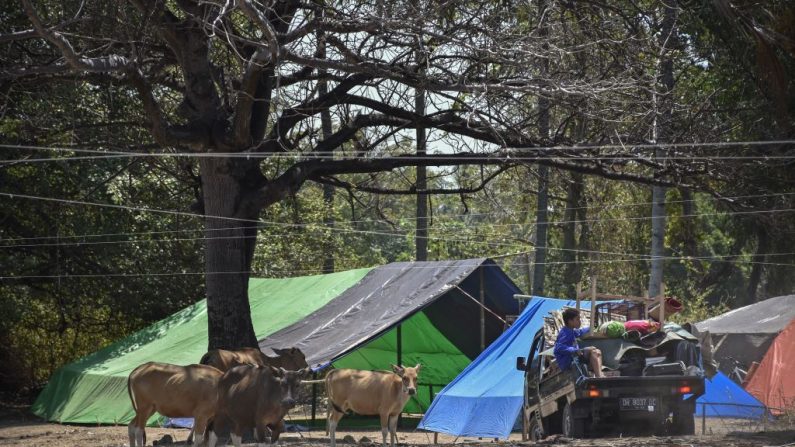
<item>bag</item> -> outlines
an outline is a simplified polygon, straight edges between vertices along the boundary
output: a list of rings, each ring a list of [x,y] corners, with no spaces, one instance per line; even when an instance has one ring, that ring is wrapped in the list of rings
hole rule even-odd
[[[683,362],[687,366],[698,365],[698,352],[697,348],[694,344],[689,342],[685,340],[681,340],[677,345],[674,352],[674,360]]]
[[[621,322],[615,321],[609,321],[600,325],[597,332],[609,338],[621,338],[625,331],[624,326]]]
[[[642,351],[635,349],[627,351],[621,358],[618,369],[621,376],[641,376],[645,365],[645,355]]]
[[[644,335],[654,332],[658,331],[660,327],[659,323],[648,320],[629,320],[624,323],[624,329],[627,331],[637,331]]]
[[[657,364],[646,366],[643,371],[643,376],[653,376],[676,375],[684,375],[686,370],[685,366],[683,362],[679,361],[680,362]]]

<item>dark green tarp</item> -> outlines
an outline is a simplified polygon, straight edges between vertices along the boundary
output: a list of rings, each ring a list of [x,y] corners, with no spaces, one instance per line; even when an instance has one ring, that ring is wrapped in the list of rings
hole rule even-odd
[[[288,344],[296,346],[305,353],[308,363],[316,369],[323,369],[331,363],[336,367],[387,370],[400,359],[404,366],[423,365],[419,380],[419,394],[407,404],[405,412],[423,412],[430,404],[432,392],[437,392],[458,375],[481,351],[481,311],[483,315],[483,346],[487,346],[505,330],[505,315],[518,315],[519,309],[513,294],[522,293],[497,265],[490,259],[467,259],[446,261],[393,263],[373,269],[359,282],[328,304],[295,323],[261,340],[260,346],[263,350]],[[398,327],[400,327],[400,349],[398,349]]]

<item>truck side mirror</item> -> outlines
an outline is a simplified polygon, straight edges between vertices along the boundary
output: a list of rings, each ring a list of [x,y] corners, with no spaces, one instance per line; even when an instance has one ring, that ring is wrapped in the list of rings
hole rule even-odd
[[[526,359],[523,357],[517,357],[516,360],[516,369],[520,371],[526,371],[526,367],[527,367],[526,363]]]

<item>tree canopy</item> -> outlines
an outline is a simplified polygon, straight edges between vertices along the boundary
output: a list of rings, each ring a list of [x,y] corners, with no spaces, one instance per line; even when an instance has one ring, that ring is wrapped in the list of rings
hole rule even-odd
[[[666,285],[696,302],[747,301],[791,287],[791,243],[780,237],[792,232],[792,133],[793,7],[786,2],[770,2],[765,9],[729,2],[674,2],[673,28],[665,28],[665,8],[657,2],[598,2],[310,1],[195,1],[63,2],[23,0],[4,8],[0,41],[3,160],[1,165],[3,258],[11,267],[1,285],[13,300],[1,310],[12,317],[1,335],[18,341],[79,327],[80,341],[52,359],[51,366],[199,298],[203,288],[208,301],[211,348],[255,345],[246,292],[251,274],[281,276],[321,271],[325,251],[334,253],[338,269],[414,258],[409,244],[415,223],[408,197],[417,193],[415,167],[429,167],[427,193],[431,198],[429,258],[492,256],[531,251],[536,242],[530,212],[537,203],[531,180],[542,166],[549,170],[548,294],[568,294],[588,270],[609,277],[605,286],[636,290],[648,273],[649,185],[668,186],[665,275],[682,281]],[[519,283],[527,274],[528,257],[516,256],[505,262]],[[414,130],[428,129],[428,154],[415,156]],[[663,110],[670,110],[665,141],[658,143],[656,130]],[[661,61],[670,61],[671,83],[661,82]],[[335,187],[335,202],[323,201],[320,186]],[[416,109],[416,91],[424,93],[425,110]],[[54,302],[60,314],[43,317]],[[174,276],[155,276],[153,266]]]

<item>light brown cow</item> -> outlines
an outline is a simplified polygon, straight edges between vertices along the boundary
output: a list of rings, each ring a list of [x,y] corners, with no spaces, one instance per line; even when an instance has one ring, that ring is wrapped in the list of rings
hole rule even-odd
[[[146,442],[145,425],[147,420],[156,412],[168,417],[194,417],[194,430],[203,435],[209,421],[214,417],[217,404],[217,388],[223,372],[214,367],[205,365],[195,365],[181,366],[163,363],[149,362],[139,366],[131,372],[128,378],[128,392],[136,415],[127,427],[131,447],[144,446]],[[201,435],[196,437],[194,445],[199,445]]]
[[[276,357],[270,357],[266,355],[257,348],[242,348],[235,350],[214,349],[207,352],[201,359],[199,363],[207,365],[213,366],[225,372],[235,366],[248,364],[252,365],[267,366],[271,366],[288,370],[298,370],[308,366],[303,352],[297,348],[294,347],[286,349],[272,348],[277,355]]]
[[[418,364],[414,367],[407,367],[391,365],[394,373],[385,371],[367,371],[348,369],[331,370],[326,377],[326,384],[329,402],[328,424],[331,447],[335,447],[335,433],[338,422],[346,412],[351,411],[361,415],[379,415],[384,447],[386,446],[387,430],[390,434],[390,445],[394,447],[397,438],[396,431],[398,418],[410,396],[416,394],[418,376],[422,365]]]
[[[263,367],[252,365],[235,366],[225,373],[219,382],[218,389],[218,408],[209,433],[208,447],[214,447],[218,439],[218,433],[223,433],[230,429],[233,442],[236,447],[240,447],[243,434],[254,428],[257,442],[263,442],[267,429],[271,429],[271,443],[275,443],[283,429],[283,419],[289,410],[296,405],[301,387],[301,380],[312,373],[310,368],[294,371],[287,370],[283,368]]]

